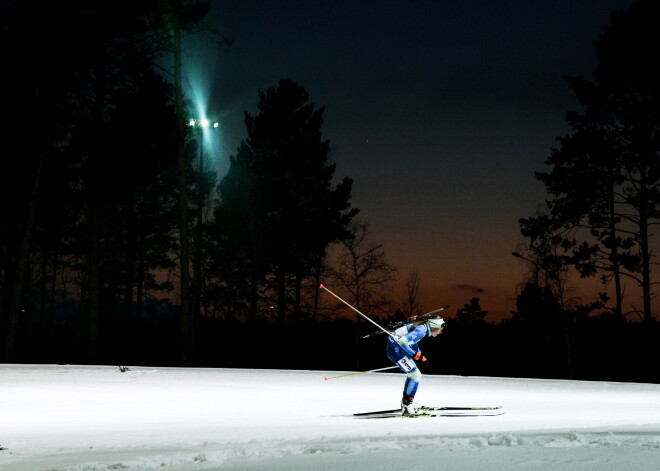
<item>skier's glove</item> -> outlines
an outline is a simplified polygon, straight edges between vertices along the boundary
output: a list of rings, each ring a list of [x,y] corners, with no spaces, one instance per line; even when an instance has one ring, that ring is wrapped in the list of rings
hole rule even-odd
[[[429,362],[428,359],[424,356],[422,356],[422,352],[417,352],[413,358],[413,359],[417,361],[421,361],[423,366],[427,366]]]

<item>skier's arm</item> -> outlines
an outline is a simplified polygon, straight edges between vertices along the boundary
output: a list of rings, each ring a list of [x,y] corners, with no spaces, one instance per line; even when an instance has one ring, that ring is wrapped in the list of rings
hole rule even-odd
[[[411,347],[416,345],[410,340],[409,340],[407,335],[403,335],[405,336],[401,336],[398,340],[398,344],[408,356],[413,357],[415,356],[417,352]]]
[[[426,335],[424,330],[420,325],[418,327],[404,335],[399,338],[398,342],[401,347],[407,355],[413,358],[418,358],[422,355],[419,346],[416,344]]]

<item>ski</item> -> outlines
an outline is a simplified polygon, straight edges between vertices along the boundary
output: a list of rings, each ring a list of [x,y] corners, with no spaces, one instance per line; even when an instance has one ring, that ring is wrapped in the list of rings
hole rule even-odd
[[[494,411],[498,410],[502,408],[502,406],[486,407],[470,407],[450,406],[440,407],[421,406],[417,407],[418,411],[424,412],[461,411]],[[387,410],[366,412],[352,414],[355,416],[378,415],[379,414],[391,414],[396,413],[402,411],[399,407],[398,409],[391,409]]]
[[[504,414],[504,411],[495,410],[491,411],[472,411],[432,413],[426,412],[422,412],[415,414],[404,415],[400,412],[392,413],[386,413],[356,416],[356,418],[365,419],[394,418],[416,418],[449,417],[482,417],[499,416]]]
[[[420,406],[417,410],[426,411],[487,411],[498,410],[502,408],[502,406],[480,407],[455,407],[451,406],[443,407],[438,407]]]
[[[417,316],[413,316],[408,318],[403,321],[398,321],[390,322],[386,327],[387,330],[392,331],[407,324],[425,320],[433,317],[433,315],[441,311],[448,309],[449,305],[440,308]],[[362,337],[367,338],[383,333],[380,329],[379,331],[374,331]]]

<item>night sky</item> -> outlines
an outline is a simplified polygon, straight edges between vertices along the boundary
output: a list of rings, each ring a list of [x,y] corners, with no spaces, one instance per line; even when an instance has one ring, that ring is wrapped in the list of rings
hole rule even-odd
[[[516,292],[529,267],[511,255],[524,242],[516,220],[532,215],[546,199],[543,185],[535,180],[533,172],[546,170],[544,163],[559,136],[569,132],[564,113],[580,108],[563,75],[591,78],[597,61],[593,42],[601,35],[612,11],[628,8],[630,1],[617,0],[486,1],[402,0],[394,1],[222,0],[214,3],[206,22],[234,42],[231,46],[217,47],[211,35],[188,38],[187,73],[190,97],[206,104],[206,114],[222,123],[219,137],[205,153],[215,160],[221,176],[227,171],[229,159],[245,136],[244,111],[256,113],[257,90],[276,86],[280,78],[292,79],[305,87],[312,102],[325,107],[324,137],[331,140],[337,181],[347,175],[354,180],[352,204],[361,210],[359,219],[369,224],[373,238],[383,243],[389,262],[399,268],[400,285],[414,269],[421,275],[423,306],[427,310],[451,303],[451,313],[474,297],[480,297],[482,308],[491,312],[491,321],[514,310]],[[594,279],[568,295],[588,301],[601,287]]]

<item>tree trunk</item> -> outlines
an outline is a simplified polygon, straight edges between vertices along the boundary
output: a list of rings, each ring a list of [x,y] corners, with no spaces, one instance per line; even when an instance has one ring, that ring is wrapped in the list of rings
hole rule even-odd
[[[100,184],[102,176],[102,166],[104,162],[103,138],[105,97],[105,44],[102,40],[98,46],[97,61],[94,67],[95,79],[92,147],[88,163],[88,177],[87,181],[88,203],[87,260],[87,295],[88,299],[86,315],[87,319],[86,354],[86,361],[93,363],[98,363],[98,353],[100,310],[101,282],[100,276],[101,252],[100,242],[101,234]]]
[[[301,294],[302,288],[302,275],[298,274],[295,277],[295,282],[294,305],[294,321],[300,320],[301,316],[301,304],[302,292]]]
[[[286,323],[287,318],[286,315],[286,279],[283,270],[278,269],[276,275],[276,281],[278,312],[278,323],[283,327]]]
[[[646,155],[643,151],[640,161],[640,175],[638,195],[639,207],[639,225],[640,253],[642,273],[643,320],[647,323],[652,322],[651,299],[650,259],[651,258],[649,246],[649,233],[648,229],[649,223],[649,207],[648,168]]]
[[[316,265],[315,280],[314,304],[313,306],[312,319],[315,320],[317,319],[319,304],[320,294],[320,290],[319,288],[321,284],[321,260],[320,258]]]
[[[611,191],[609,204],[610,206],[610,211],[609,226],[610,238],[612,242],[610,256],[612,265],[612,269],[615,285],[615,315],[618,320],[623,319],[623,311],[622,304],[623,300],[621,278],[620,267],[618,257],[618,247],[616,225],[615,200],[614,195],[614,191]]]
[[[144,250],[140,248],[137,253],[136,270],[136,284],[135,307],[135,323],[139,330],[143,308],[144,296],[145,265],[145,255]],[[143,247],[144,242],[142,236],[140,235],[138,247]],[[139,332],[137,332],[138,336],[139,338]]]
[[[253,271],[250,277],[250,284],[249,315],[249,319],[251,323],[257,323],[258,295],[258,279],[256,275],[256,270],[253,266]]]
[[[199,130],[198,134],[199,144],[198,169],[197,191],[198,193],[197,198],[195,240],[194,246],[195,250],[194,261],[194,270],[193,285],[194,289],[193,296],[193,315],[199,319],[202,313],[202,300],[203,278],[202,260],[203,258],[203,225],[204,189],[203,174],[204,170],[203,141],[203,130]]]
[[[42,134],[42,144],[36,160],[35,173],[27,208],[26,220],[23,227],[13,281],[9,293],[9,300],[5,322],[4,350],[3,357],[5,362],[10,362],[14,357],[15,344],[19,314],[31,241],[38,202],[49,132],[48,118],[45,118]]]
[[[190,275],[188,220],[188,204],[186,170],[184,112],[182,84],[181,41],[180,6],[179,2],[174,2],[177,10],[173,12],[173,32],[175,105],[177,125],[176,143],[177,147],[177,162],[179,197],[179,215],[181,288],[181,366],[189,366],[192,361],[194,336],[193,329],[194,323],[192,318],[189,293]]]
[[[131,321],[133,317],[133,297],[136,281],[137,243],[137,236],[136,207],[134,195],[130,195],[129,199],[127,219],[128,225],[126,247],[125,281],[124,286],[124,300],[123,327],[125,338],[128,339],[131,328]]]

